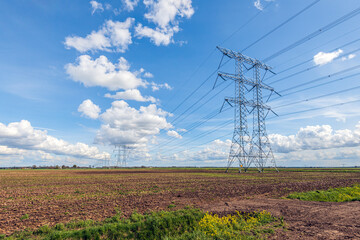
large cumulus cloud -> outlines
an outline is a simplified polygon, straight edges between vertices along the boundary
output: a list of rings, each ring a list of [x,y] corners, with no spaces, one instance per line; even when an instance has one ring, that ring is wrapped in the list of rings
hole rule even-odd
[[[334,131],[330,125],[323,125],[309,126],[302,128],[294,135],[285,136],[278,134],[273,134],[269,135],[270,140],[273,148],[275,152],[285,153],[303,150],[309,150],[328,149],[332,148],[353,147],[360,145],[360,121],[355,127],[355,129],[353,130],[346,129]]]

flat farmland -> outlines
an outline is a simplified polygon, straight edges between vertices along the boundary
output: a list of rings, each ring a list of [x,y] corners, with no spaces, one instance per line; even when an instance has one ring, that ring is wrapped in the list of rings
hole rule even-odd
[[[261,174],[254,171],[240,174],[234,172],[224,173],[224,169],[170,168],[146,168],[144,169],[104,169],[4,170],[0,170],[0,234],[8,235],[24,229],[35,229],[44,225],[52,226],[58,223],[65,223],[75,219],[85,219],[102,220],[121,212],[124,216],[128,216],[135,211],[142,213],[163,210],[173,210],[191,206],[220,214],[233,211],[268,210],[276,215],[284,217],[294,235],[301,237],[302,226],[309,223],[304,218],[314,209],[333,209],[334,214],[338,208],[348,212],[342,214],[359,214],[360,207],[359,202],[341,203],[315,203],[284,199],[289,193],[349,186],[360,183],[360,169],[281,169],[279,173],[270,170]],[[359,220],[354,220],[344,233],[354,237],[358,233],[360,226]],[[310,234],[321,234],[326,237],[327,232],[326,223],[313,229]],[[327,221],[326,216],[332,217],[329,212],[321,221]],[[341,220],[334,218],[334,224]]]

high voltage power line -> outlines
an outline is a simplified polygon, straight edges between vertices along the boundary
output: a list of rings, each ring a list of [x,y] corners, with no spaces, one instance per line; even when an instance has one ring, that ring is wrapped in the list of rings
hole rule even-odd
[[[195,141],[211,134],[219,130],[220,129],[225,127],[233,123],[233,121],[232,119],[227,121],[215,126],[215,127],[209,129],[209,131],[203,133],[195,137],[173,147],[171,147],[165,151],[162,152],[164,153],[169,152],[177,148],[187,145],[187,144],[195,142]]]
[[[288,91],[294,89],[317,82],[335,76],[351,71],[355,70],[360,68],[360,64],[349,68],[344,69],[337,72],[320,77],[306,82],[304,83],[299,84],[292,87],[287,88],[279,91],[281,93],[287,92]]]
[[[281,71],[277,72],[277,75],[273,75],[265,79],[265,81],[281,74],[297,67],[313,61],[315,59],[311,58],[309,59],[304,61],[300,63],[296,64]],[[342,45],[331,50],[328,52],[333,52],[339,49],[346,47],[355,43],[359,41],[360,41],[360,38],[354,40]],[[356,51],[359,51],[359,49],[358,49],[354,51],[349,53],[343,54],[333,59],[334,60],[338,59],[346,55],[348,55]],[[270,83],[274,83],[281,80],[276,80]],[[321,65],[317,65],[310,69],[316,68],[314,67],[319,66]]]
[[[303,86],[323,80],[329,78],[345,73],[351,71],[355,70],[360,68],[360,65],[356,65],[358,66],[351,67],[325,76],[310,80],[306,82],[293,87],[289,88],[279,91],[282,95],[283,96],[287,96],[291,94],[284,94],[284,92]],[[205,118],[205,120],[197,122],[198,123],[194,125],[185,133],[181,135],[183,135],[188,133],[207,122],[208,121],[218,115],[219,115],[219,111],[214,111]],[[328,84],[341,80],[360,75],[360,73],[356,73],[349,76],[344,77],[328,82],[315,86],[307,88],[302,90],[296,91],[296,93],[307,90],[309,90],[318,86],[322,86]],[[179,139],[171,139],[166,145],[177,140]],[[272,101],[279,99],[277,98]]]
[[[312,34],[308,35],[304,38],[296,42],[297,46],[301,44],[306,40],[307,41],[324,32],[327,31],[343,22],[344,22],[355,16],[359,13],[359,8],[357,9],[327,25],[323,28],[319,29],[317,34]],[[288,47],[272,55],[271,58],[277,57],[278,56],[290,50],[288,45]],[[204,96],[199,100],[202,100],[212,91],[208,91],[205,96]],[[356,40],[352,42],[346,44],[348,44],[348,45],[353,43],[359,40],[359,39]],[[195,105],[194,103],[190,108],[187,109],[185,113]],[[296,46],[292,43],[291,48],[293,48]],[[209,78],[215,74],[215,72],[211,74],[211,76],[207,78]],[[204,83],[199,87],[200,89],[204,84]],[[175,120],[177,120],[182,116],[180,116]],[[190,97],[195,93],[193,92]],[[303,64],[301,64],[296,65],[299,66]],[[210,79],[206,79],[207,82]],[[282,91],[287,91],[287,89],[286,89]],[[198,110],[200,108],[198,108],[194,111]],[[309,88],[308,88],[304,90],[311,89]],[[292,69],[296,67],[297,66],[293,67],[292,68]],[[344,47],[344,44],[343,46],[340,47]],[[283,50],[286,49],[286,51]],[[306,61],[309,62],[309,60]],[[347,55],[349,54],[348,52]],[[281,71],[284,72],[286,71]],[[342,72],[344,71],[339,71]],[[325,76],[328,77],[330,76]],[[342,103],[345,104],[347,103]]]
[[[247,21],[238,28],[233,32],[225,39],[219,44],[223,44],[229,40],[237,33],[254,20],[262,13],[265,11],[259,11],[254,15]],[[185,82],[184,84],[186,85],[195,75],[204,65],[211,57],[217,50],[216,48],[213,48],[206,58],[203,60],[195,70],[188,78]],[[273,1],[270,1],[264,8],[263,10],[265,10],[273,4]],[[170,111],[172,112],[176,111],[179,107],[178,105],[174,110]],[[215,70],[215,73],[209,75],[211,76],[207,77],[209,78],[214,74],[217,72]],[[206,79],[203,84],[200,85],[200,87],[207,81]],[[170,97],[170,101],[173,100],[174,96],[171,99]],[[194,94],[192,93],[189,94],[191,95],[190,97]],[[181,105],[183,104],[181,103],[180,103]]]
[[[357,73],[353,74],[343,77],[330,81],[313,86],[302,89],[285,94],[282,94],[282,97],[284,97],[297,93],[313,89],[319,87],[331,84],[335,82],[341,81],[345,79],[351,78],[357,76],[359,76],[360,74],[360,73]],[[276,100],[275,98],[274,100]]]
[[[300,53],[289,59],[281,63],[276,65],[273,69],[277,69],[277,68],[294,60],[305,55],[306,54],[320,48],[322,48],[327,45],[339,39],[343,38],[348,35],[357,31],[360,30],[360,27],[357,27],[343,34],[340,34],[334,38],[333,38],[328,41],[308,50],[304,51],[301,52],[303,53]],[[272,75],[274,76],[270,76],[269,78],[275,77],[277,75]],[[276,71],[278,75],[281,72]]]
[[[195,129],[201,126],[216,116],[220,114],[220,113],[217,109],[215,113],[214,113],[210,116],[206,118],[202,121],[199,121],[194,124],[194,126],[190,127],[187,131],[179,135],[182,137]],[[175,141],[179,139],[172,138],[174,139],[171,139],[165,143],[160,146],[162,147],[166,146]],[[222,111],[223,112],[224,112],[232,108],[229,108]],[[202,135],[201,133],[200,135]]]
[[[175,119],[174,119],[172,123],[173,123],[178,119],[185,113],[191,109],[191,108],[197,104],[208,95],[211,91],[211,90],[207,92],[207,93],[194,103],[185,111],[181,114]],[[297,64],[293,66],[278,73],[276,74],[278,75],[283,73],[287,71],[288,70],[292,69],[305,63],[311,62],[313,60],[312,58],[310,59],[305,61],[299,64]],[[288,76],[285,78],[271,82],[272,83],[285,79],[287,79],[303,72],[308,71],[315,68],[319,66],[319,65],[314,66],[314,67],[303,70],[298,73]],[[336,49],[345,47],[360,41],[360,39],[357,39],[342,45],[338,47],[331,51],[335,51]],[[360,48],[353,51],[346,53],[343,54],[334,59],[334,60],[342,57],[356,52],[360,50]],[[227,85],[221,90],[213,96],[211,97],[215,97],[231,85],[233,83],[230,83]],[[186,116],[188,116],[191,114],[196,110],[197,110],[203,106],[205,105],[201,105],[193,111]],[[225,82],[222,82],[219,86],[223,83]],[[182,118],[185,119],[186,117]]]
[[[311,70],[321,66],[322,65],[318,64],[313,66],[299,71],[282,78],[277,80],[275,80],[269,83],[270,84],[278,83],[279,82],[283,81],[300,74]],[[332,60],[336,60],[348,55],[350,55],[359,51],[360,51],[360,48],[359,48],[352,51],[342,54]],[[307,62],[309,61],[308,59]]]
[[[304,38],[303,38],[296,42],[296,44],[293,44],[288,47],[286,51],[280,51],[274,54],[270,57],[265,60],[269,60],[274,58],[307,41],[336,26],[350,19],[360,13],[360,8],[357,9],[345,15],[329,24],[315,32],[315,33],[309,35]],[[217,70],[216,70],[209,75],[203,82],[182,101],[177,106],[172,112],[174,112],[181,106],[192,96],[213,76],[214,76],[218,69],[225,65],[230,61],[230,59],[222,65],[220,64]],[[314,2],[301,11],[297,13],[279,25],[269,32],[270,33],[274,32],[275,30],[284,25],[297,16],[317,3],[319,1],[314,1]],[[210,89],[205,95],[208,95],[211,91]],[[353,44],[351,43],[347,43],[349,44],[344,44],[346,45]],[[258,43],[258,40],[254,41]],[[263,36],[268,35],[267,33]],[[183,112],[181,115],[184,114]],[[203,98],[202,96],[201,99]],[[193,104],[194,105],[197,103]]]
[[[218,139],[220,139],[227,136],[232,135],[232,133],[228,133],[224,135],[222,135],[216,138],[209,141],[207,141],[197,145],[197,147],[199,147],[210,143]],[[184,150],[182,150],[174,153],[172,154],[176,154],[187,151],[186,149]],[[227,124],[230,125],[230,124],[231,123]]]
[[[244,50],[249,48],[257,43],[286,24],[313,6],[321,0],[316,0],[309,5],[286,20],[279,25],[272,29],[272,30],[261,37],[244,49]],[[215,74],[216,74],[217,70],[213,72],[199,85],[199,86],[186,97],[171,111],[173,113],[185,102],[192,96]],[[259,15],[260,13],[260,12],[254,16],[251,20],[251,21],[248,21],[240,27],[237,31],[238,31],[244,27]],[[206,60],[214,53],[216,49],[214,49],[211,53]],[[222,65],[223,66],[227,64],[230,60],[230,59]],[[226,40],[221,43],[222,44],[228,40],[229,38],[226,39]],[[271,2],[266,6],[266,7],[270,6]],[[203,64],[202,62],[201,67]]]
[[[343,16],[339,18],[327,25],[310,34],[299,40],[282,49],[275,53],[264,59],[263,62],[267,62],[275,58],[304,43],[325,32],[352,18],[356,16],[360,13],[360,7]]]
[[[351,67],[331,74],[311,80],[293,87],[283,90],[279,91],[282,95],[283,96],[291,95],[289,94],[283,94],[284,92],[303,86],[313,83],[342,74],[351,71],[355,70],[359,68],[360,68],[360,65],[356,65],[358,66]],[[219,111],[215,111],[210,114],[202,121],[197,122],[197,123],[192,125],[191,127],[186,133],[182,134],[182,136],[189,133],[190,132],[198,127],[202,125],[219,114]],[[307,90],[314,88],[318,86],[322,86],[328,84],[341,80],[360,75],[360,73],[356,73],[349,76],[344,77],[328,82],[322,84],[297,91],[298,92],[304,91]],[[164,145],[162,146],[165,146],[179,139],[172,139]],[[277,98],[273,100],[273,101],[277,99]]]
[[[347,101],[330,105],[319,107],[303,110],[287,113],[281,115],[278,117],[283,117],[285,116],[297,114],[302,113],[314,111],[320,110],[333,107],[346,105],[348,104],[360,102],[360,99],[355,100]],[[272,119],[274,117],[272,117],[268,119]]]
[[[302,100],[289,103],[278,106],[273,107],[273,109],[276,109],[293,105],[305,102],[307,102],[318,99],[334,95],[347,92],[356,90],[360,88],[360,86],[355,86],[357,87],[353,87],[337,91],[314,97],[305,99]]]
[[[294,19],[298,16],[305,12],[305,11],[309,9],[319,2],[320,2],[320,0],[316,0],[311,3],[311,4],[307,6],[303,9],[286,20],[279,25],[274,28],[268,32],[252,43],[246,47],[241,50],[240,52],[243,52],[250,48],[259,42],[264,39],[271,34]]]
[[[320,110],[333,107],[346,105],[349,104],[360,102],[360,99],[355,100],[347,101],[330,105],[302,110],[288,113],[280,115],[278,117],[282,117],[286,116],[291,115],[308,112]],[[209,135],[217,130],[218,130],[226,126],[231,124],[233,120],[230,120],[215,127],[217,128],[212,128],[210,132],[207,132],[202,135],[201,136],[200,138],[202,138]],[[225,135],[221,136],[217,136],[217,137],[198,146],[205,145],[205,144],[213,142],[213,141],[232,134],[233,133],[228,133]],[[191,140],[191,141],[186,142],[186,144],[181,144],[176,146],[171,149],[170,149],[165,152],[171,152],[173,149],[184,146],[195,141]],[[277,117],[271,117],[268,119],[272,119],[277,118]],[[183,151],[175,152],[177,153],[185,151],[186,150],[181,150]],[[196,139],[197,141],[199,138],[199,137]]]
[[[309,81],[305,83],[300,84],[294,87],[280,91],[278,92],[282,93],[292,89],[302,86],[312,83],[328,78],[344,73],[350,71],[357,69],[360,66],[356,66],[343,70],[339,71],[329,75],[312,80]],[[220,93],[232,84],[232,83],[229,84],[225,86],[227,87],[224,88],[215,95],[217,95]],[[356,40],[351,42],[350,43],[354,43],[355,41],[359,41],[360,39]],[[198,110],[200,107],[204,106],[202,105],[196,109],[194,110]],[[345,54],[343,55],[346,55],[351,54],[349,53]],[[212,117],[214,117],[219,114],[217,114]],[[348,43],[344,45],[348,45],[349,43]],[[214,94],[213,98],[215,96]],[[195,105],[197,103],[196,101]],[[192,107],[194,105],[193,103]],[[286,94],[285,96],[287,96]],[[183,119],[185,119],[184,117]]]

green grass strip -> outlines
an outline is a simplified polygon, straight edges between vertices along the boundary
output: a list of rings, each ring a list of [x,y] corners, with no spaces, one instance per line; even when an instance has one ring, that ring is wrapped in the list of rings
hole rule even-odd
[[[287,198],[292,199],[297,199],[305,201],[310,201],[331,202],[341,202],[356,201],[360,201],[360,185],[355,185],[351,187],[333,188],[331,188],[327,190],[321,190],[299,193],[293,193],[287,196]]]
[[[34,231],[24,231],[16,233],[8,237],[0,236],[0,239],[45,239],[50,240],[73,239],[160,239],[167,240],[204,239],[259,239],[273,233],[275,228],[283,226],[283,221],[274,217],[269,212],[240,213],[221,217],[195,209],[188,208],[175,211],[163,211],[144,214],[133,213],[130,218],[122,218],[119,214],[103,221],[84,220],[80,221],[73,221],[66,224],[60,223],[52,227],[44,226]]]

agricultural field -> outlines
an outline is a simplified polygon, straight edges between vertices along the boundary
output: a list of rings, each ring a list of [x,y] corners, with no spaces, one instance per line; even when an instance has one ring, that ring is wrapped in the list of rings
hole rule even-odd
[[[59,224],[85,220],[100,221],[120,215],[125,219],[138,214],[155,214],[161,211],[165,213],[187,209],[197,209],[204,213],[208,212],[221,218],[225,216],[233,216],[239,213],[267,212],[276,219],[284,222],[283,227],[274,229],[266,237],[277,239],[297,238],[306,239],[324,239],[354,237],[360,238],[360,203],[357,197],[360,181],[360,169],[280,169],[280,173],[270,170],[260,174],[253,170],[239,175],[234,168],[230,173],[224,173],[224,169],[182,168],[143,168],[141,169],[98,169],[0,170],[0,234],[8,236],[24,230],[35,230],[44,226],[53,227]],[[304,201],[287,198],[303,192],[324,190],[343,187],[353,187],[335,191],[345,194],[348,190],[355,194],[353,199],[343,202]]]

